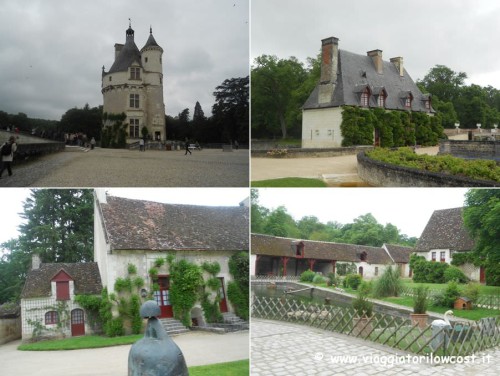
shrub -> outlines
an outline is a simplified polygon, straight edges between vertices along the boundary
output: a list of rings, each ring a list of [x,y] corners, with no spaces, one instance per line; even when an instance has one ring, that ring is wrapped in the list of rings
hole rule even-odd
[[[447,263],[435,262],[431,261],[427,261],[424,257],[412,255],[410,258],[410,266],[413,271],[413,281],[417,283],[445,283],[444,273],[449,266]]]
[[[124,334],[123,320],[120,316],[115,318],[111,319],[107,326],[106,330],[106,334],[108,337],[123,336]]]
[[[369,302],[366,295],[360,292],[357,297],[357,298],[352,301],[352,306],[356,312],[359,317],[365,316],[367,317],[371,317],[373,312],[373,303]]]
[[[157,268],[161,268],[164,264],[165,263],[165,259],[163,258],[156,258],[154,262],[154,266]],[[146,127],[142,128],[145,129],[145,128]]]
[[[316,284],[325,283],[326,280],[322,275],[318,274],[314,274],[316,275],[314,276],[312,282]]]
[[[428,304],[428,294],[429,290],[426,286],[419,285],[415,291],[414,299],[413,312],[416,314],[425,314],[427,310]]]
[[[137,267],[133,264],[129,263],[127,267],[127,271],[129,275],[137,274]]]
[[[358,274],[348,274],[345,279],[344,282],[344,287],[349,287],[355,290],[356,290],[361,283],[362,279],[362,276]]]
[[[458,284],[454,281],[450,281],[452,282],[449,282],[443,294],[439,296],[436,300],[437,304],[448,308],[453,308],[454,303],[459,296],[460,296],[460,290],[459,292]]]
[[[367,295],[367,296],[372,293],[373,289],[373,281],[369,281],[363,280],[360,285],[359,284],[358,291],[362,294]]]
[[[444,278],[445,282],[456,281],[459,283],[465,283],[469,280],[461,269],[455,266],[449,266],[444,272]]]
[[[374,291],[374,296],[379,297],[398,296],[402,288],[402,282],[400,278],[399,270],[396,268],[392,268],[392,266],[388,266],[380,278],[375,282]]]
[[[462,295],[468,298],[474,303],[476,302],[479,296],[479,290],[480,284],[476,283],[469,282],[464,289],[462,293]]]
[[[335,275],[337,274],[330,272],[327,276],[328,280],[327,281],[327,286],[338,286],[341,282],[340,278]]]
[[[300,281],[303,282],[312,282],[316,274],[317,273],[315,273],[309,269],[309,270],[304,271],[300,276]]]
[[[337,275],[340,276],[345,276],[348,274],[355,274],[357,269],[355,264],[353,263],[337,263]]]
[[[140,315],[140,300],[139,296],[134,294],[131,298],[129,308],[130,312],[129,313],[131,321],[131,325],[132,333],[134,334],[138,334],[141,332],[142,326],[143,320],[142,322],[142,318]]]
[[[234,281],[229,281],[227,288],[227,294],[229,299],[235,308],[235,311],[238,316],[247,321],[249,317],[249,300],[247,291],[243,291],[238,283]]]

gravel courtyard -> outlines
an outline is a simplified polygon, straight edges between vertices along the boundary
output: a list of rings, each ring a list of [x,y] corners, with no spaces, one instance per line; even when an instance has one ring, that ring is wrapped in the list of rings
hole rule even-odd
[[[168,151],[148,150],[142,153],[136,150],[106,149],[97,148],[87,152],[75,147],[67,147],[64,152],[44,156],[36,160],[19,165],[13,167],[13,176],[8,177],[5,171],[0,181],[0,187],[187,187],[248,187],[249,177],[249,150],[234,150],[230,152],[224,152],[219,149],[205,149],[201,151],[193,151],[191,155],[184,155],[184,151]]]

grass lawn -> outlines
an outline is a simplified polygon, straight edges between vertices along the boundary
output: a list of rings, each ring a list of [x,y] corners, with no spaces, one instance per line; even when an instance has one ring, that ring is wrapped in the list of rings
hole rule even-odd
[[[404,287],[415,288],[421,285],[428,287],[434,290],[446,290],[447,284],[424,283],[415,283],[407,279],[403,281]],[[500,295],[500,286],[493,286],[479,285],[479,291],[481,295]],[[462,288],[466,285],[462,284],[458,288]]]
[[[70,350],[94,348],[108,347],[112,346],[133,344],[138,340],[144,337],[143,333],[138,335],[134,335],[118,337],[87,336],[74,337],[57,340],[50,340],[27,344],[23,344],[18,347],[18,350],[29,351],[43,351],[66,350]]]
[[[290,177],[292,178],[286,178],[274,179],[258,181],[252,181],[251,184],[252,187],[327,187],[327,185],[324,181],[317,179]]]
[[[472,310],[453,310],[454,316],[471,320],[475,321],[485,317],[492,317],[500,315],[500,311],[496,310],[487,309],[481,308],[475,308]],[[389,297],[380,299],[381,300],[409,307],[413,307],[413,297]],[[442,307],[442,306],[429,305],[428,310],[430,312],[435,312],[443,314],[451,308]]]
[[[242,360],[238,361],[201,366],[189,367],[189,376],[238,376],[249,375],[249,360]]]

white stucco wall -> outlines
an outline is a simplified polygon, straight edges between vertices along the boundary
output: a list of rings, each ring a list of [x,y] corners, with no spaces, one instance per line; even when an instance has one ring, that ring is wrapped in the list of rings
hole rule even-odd
[[[250,257],[250,274],[251,276],[255,276],[256,270],[256,264],[257,256],[253,254],[251,254]]]
[[[338,107],[334,108],[329,108],[306,110],[303,111],[302,129],[302,148],[317,148],[340,147],[342,142],[342,137],[340,127],[342,120],[342,108]]]
[[[359,275],[359,267],[363,267],[363,278],[366,279],[371,279],[380,277],[384,272],[386,268],[387,268],[392,265],[376,264],[372,264],[365,262],[357,262],[355,263],[356,267],[356,271]],[[376,276],[376,268],[378,268],[378,273]]]

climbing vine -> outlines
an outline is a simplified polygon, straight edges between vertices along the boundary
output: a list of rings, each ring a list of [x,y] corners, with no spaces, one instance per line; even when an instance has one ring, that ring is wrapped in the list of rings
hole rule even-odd
[[[209,276],[205,283],[203,291],[200,295],[200,298],[206,322],[211,323],[223,322],[223,317],[220,311],[219,305],[221,298],[220,293],[221,281],[217,278],[217,274],[219,274],[221,269],[218,262],[204,262],[201,266],[202,270],[206,272]]]
[[[229,270],[234,280],[228,283],[227,294],[230,301],[235,309],[237,315],[247,321],[249,317],[249,258],[247,252],[239,252],[231,256],[229,260]]]
[[[56,311],[58,319],[55,328],[50,328],[46,327],[43,323],[44,318],[32,320],[33,319],[27,319],[28,324],[33,325],[32,339],[36,341],[40,339],[43,336],[44,332],[54,332],[58,334],[64,338],[66,335],[66,331],[69,330],[70,316],[67,301],[59,301],[54,305],[46,306],[39,308],[28,309],[31,311]]]

